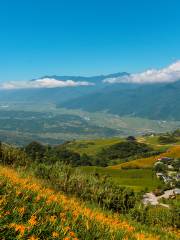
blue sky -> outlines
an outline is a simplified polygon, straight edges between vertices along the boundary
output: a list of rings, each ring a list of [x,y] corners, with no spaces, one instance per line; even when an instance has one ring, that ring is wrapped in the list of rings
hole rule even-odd
[[[149,68],[162,68],[180,59],[180,13],[179,15],[180,4],[180,0],[89,0],[31,0],[27,1],[21,0],[1,0],[0,6],[0,81],[26,80],[52,74],[61,75],[88,75],[112,73],[121,71],[134,72],[138,72],[143,71]]]

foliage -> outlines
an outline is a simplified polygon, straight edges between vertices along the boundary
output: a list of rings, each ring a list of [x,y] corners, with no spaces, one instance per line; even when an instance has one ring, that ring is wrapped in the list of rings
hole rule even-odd
[[[177,129],[171,134],[175,137],[180,137],[180,129]]]
[[[64,144],[61,145],[57,147],[45,146],[38,142],[32,142],[25,147],[25,151],[30,158],[34,161],[42,162],[51,164],[57,162],[63,162],[67,164],[72,164],[73,166],[77,166],[83,164],[89,164],[90,160],[86,159],[84,155],[81,160],[81,156],[77,153],[72,151],[66,148]],[[87,162],[85,161],[83,160],[87,160]]]
[[[0,238],[4,238],[8,240],[13,239],[29,239],[33,240],[42,239],[83,240],[100,239],[107,240],[111,239],[126,240],[124,239],[135,240],[174,240],[178,239],[178,232],[174,229],[164,229],[160,226],[157,228],[146,228],[141,224],[140,229],[137,223],[124,219],[117,214],[113,214],[108,212],[103,212],[97,209],[90,209],[83,203],[74,198],[62,195],[45,186],[34,178],[30,176],[26,177],[22,177],[21,172],[17,173],[15,170],[5,167],[0,167],[0,179],[1,189],[0,194],[1,198],[0,233]]]
[[[40,159],[39,160],[43,158],[45,154],[46,150],[46,147],[38,142],[34,141],[30,143],[25,147],[25,152],[33,159],[38,159],[36,160]]]
[[[112,160],[112,159],[116,159],[120,158],[121,159],[137,156],[143,156],[143,155],[152,151],[152,148],[151,148],[147,145],[143,143],[139,143],[135,141],[124,141],[126,142],[121,142],[113,145],[108,148],[102,150],[100,154],[98,154],[102,157]]]
[[[166,172],[167,168],[167,165],[163,164],[165,163],[159,162],[155,164],[154,169],[156,172]]]
[[[156,156],[153,156],[145,158],[139,158],[139,159],[128,162],[127,162],[120,164],[112,166],[110,166],[108,167],[112,169],[131,168],[129,169],[135,168],[133,169],[142,168],[152,168],[154,164],[157,160],[159,158],[163,157],[180,158],[180,146],[178,145],[176,146],[172,146],[165,152]]]
[[[54,147],[52,146],[45,146],[38,142],[32,142],[25,147],[25,151],[30,158],[34,161],[42,162],[51,164],[57,162],[62,162],[66,164],[70,164],[73,166],[90,166],[94,165],[101,166],[107,166],[108,164],[107,160],[105,158],[101,158],[97,155],[94,156],[88,155],[84,153],[80,155],[79,153],[71,150],[67,147],[67,143],[62,144]]]
[[[76,151],[72,150],[69,147],[70,142],[65,143],[55,147],[43,145],[37,142],[32,142],[25,147],[25,151],[33,160],[37,160],[40,162],[51,162],[61,161],[67,164],[71,164],[73,166],[101,166],[105,167],[111,164],[112,160],[116,160],[123,159],[120,161],[126,161],[142,156],[149,156],[158,154],[158,152],[153,150],[152,148],[147,145],[143,143],[136,142],[135,140],[130,140],[123,142],[119,142],[108,147],[104,148],[97,152],[93,155],[91,155],[84,153],[81,154]],[[83,146],[86,147],[85,143]]]
[[[172,134],[166,134],[164,135],[160,135],[159,137],[159,141],[161,144],[165,144],[174,143],[178,141]]]
[[[91,174],[90,176],[83,173],[76,169],[73,169],[69,166],[57,163],[53,165],[40,164],[35,166],[35,172],[36,176],[48,180],[58,191],[62,191],[67,194],[71,194],[76,196],[81,199],[95,203],[106,209],[109,209],[118,212],[126,212],[136,204],[137,198],[136,194],[131,190],[124,187],[119,186],[119,184],[115,184],[111,179],[106,176],[101,176],[98,174]]]
[[[68,198],[63,195],[58,194],[47,188],[46,189],[32,179],[29,181],[18,176],[13,170],[0,168],[1,176],[0,180],[1,188],[1,194],[0,237],[2,239],[4,238],[8,240],[13,239],[59,239],[67,240],[88,239],[86,240],[95,239],[123,239],[123,237],[128,237],[128,239],[136,239],[130,235],[133,233],[134,227],[129,225],[127,222],[122,221],[116,216],[107,216],[100,212],[86,208],[83,203],[80,204],[76,199]]]
[[[23,167],[24,174],[35,175],[42,180],[43,184],[50,186],[51,190],[40,185],[35,182],[33,177],[23,178],[17,175],[14,170],[0,167],[0,175],[3,175],[2,179],[8,178],[8,181],[3,182],[0,193],[7,204],[3,205],[3,213],[1,218],[3,228],[0,229],[0,234],[7,233],[7,239],[13,239],[22,237],[21,232],[25,239],[36,237],[43,240],[43,236],[54,239],[55,235],[62,239],[93,239],[127,239],[156,239],[155,236],[146,237],[142,231],[142,225],[140,231],[143,237],[129,225],[126,232],[127,223],[125,224],[121,222],[118,227],[114,227],[119,219],[119,213],[125,214],[131,219],[137,220],[145,225],[164,227],[171,226],[174,228],[179,227],[177,215],[179,214],[178,208],[173,207],[173,211],[160,210],[152,207],[145,208],[141,207],[136,207],[141,197],[128,188],[121,186],[124,184],[115,181],[110,178],[108,172],[101,175],[100,172],[93,172],[89,174],[84,173],[77,168],[72,168],[69,164],[73,165],[78,164],[83,158],[83,162],[91,161],[93,158],[85,154],[78,154],[68,149],[66,144],[54,147],[42,145],[36,142],[34,142],[24,150],[7,145],[0,144],[1,163],[21,167]],[[77,205],[78,199],[85,202],[89,202],[104,209],[104,211],[110,210],[117,213],[111,218],[99,213],[97,215],[91,210],[86,211],[86,207],[81,203]],[[127,172],[134,171],[134,178],[131,173],[131,181],[135,182],[138,175],[138,171],[145,171],[143,169],[135,170],[126,170],[117,171],[110,168],[98,168],[110,171],[115,171],[119,174],[127,174]],[[176,239],[176,234],[173,233],[174,230],[169,230],[169,234],[162,235],[162,238],[157,239]],[[170,149],[167,153],[173,157],[179,155],[179,148],[177,146]],[[19,217],[19,211],[17,214],[17,209],[23,207],[27,208],[27,212],[22,216]],[[64,225],[59,217],[62,213],[68,214]],[[16,193],[19,189],[23,193],[22,201]],[[38,206],[39,202],[33,201],[39,197],[39,194],[43,204]],[[146,170],[140,181],[145,183],[145,176],[147,173]],[[78,211],[78,217],[74,219],[74,209]],[[52,205],[48,203],[49,197],[53,200]],[[37,223],[31,227],[30,224],[31,220]],[[70,230],[65,233],[65,227],[70,227]],[[74,196],[78,198],[73,201],[71,196]],[[64,192],[68,197],[57,192]],[[132,228],[134,233],[128,232]],[[52,225],[50,219],[55,222]],[[73,232],[73,238],[69,233]],[[57,202],[56,198],[61,198]],[[64,200],[71,199],[64,202]]]
[[[172,167],[173,166],[175,171],[180,171],[180,158],[175,159],[172,163]]]
[[[121,186],[127,187],[134,190],[136,192],[144,191],[145,189],[149,191],[151,191],[157,188],[161,183],[161,181],[157,178],[152,170],[153,169],[112,169],[109,167],[105,167],[107,168],[101,167],[87,166],[85,167],[80,167],[81,171],[82,171],[87,174],[90,174],[90,177],[94,172],[94,174],[98,174],[101,176],[109,176],[115,183],[120,185]]]
[[[141,224],[153,225],[157,225],[168,228],[171,227],[180,228],[180,208],[175,206],[169,209],[170,208],[159,207],[161,206],[157,206],[151,207],[153,206],[148,206],[138,205],[130,211],[130,213],[131,217],[137,221],[143,223]]]
[[[125,139],[128,141],[136,141],[136,138],[133,136],[129,136]]]
[[[26,165],[31,163],[31,160],[25,152],[19,148],[13,146],[0,143],[0,163],[1,163],[9,165],[26,166]]]

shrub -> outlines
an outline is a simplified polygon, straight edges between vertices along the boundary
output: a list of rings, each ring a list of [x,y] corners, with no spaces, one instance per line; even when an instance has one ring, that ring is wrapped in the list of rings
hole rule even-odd
[[[126,159],[131,157],[144,156],[146,154],[149,156],[153,150],[152,148],[151,148],[147,145],[143,143],[139,143],[135,141],[128,141],[124,142],[121,142],[113,145],[106,149],[103,149],[99,154],[100,157],[103,158],[111,160],[116,159]],[[154,152],[153,154],[155,154]]]
[[[180,209],[177,207],[175,207],[171,208],[171,209],[158,206],[147,206],[139,205],[134,208],[135,209],[130,210],[130,216],[137,221],[151,226],[157,225],[163,227],[173,227],[177,228],[180,227]]]
[[[53,165],[40,164],[36,165],[35,173],[37,177],[40,177],[46,179],[58,190],[62,191],[66,193],[75,195],[81,199],[93,202],[99,204],[101,207],[115,211],[124,212],[128,212],[132,208],[133,208],[136,202],[137,198],[136,194],[133,191],[114,183],[109,177],[96,175],[86,175],[81,172],[77,169],[74,169],[67,165],[57,163]]]
[[[165,144],[173,143],[177,142],[177,140],[174,136],[170,134],[165,134],[167,135],[161,135],[158,139],[160,143]]]

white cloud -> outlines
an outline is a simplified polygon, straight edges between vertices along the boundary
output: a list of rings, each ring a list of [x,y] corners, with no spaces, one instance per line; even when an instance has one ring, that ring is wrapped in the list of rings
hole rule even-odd
[[[108,83],[112,83],[110,84],[117,83],[137,83],[141,84],[146,83],[162,83],[174,82],[180,80],[180,60],[172,64],[165,68],[159,69],[151,69],[144,72],[133,74],[128,75],[126,76],[114,78],[109,78],[104,80],[103,82]]]
[[[5,82],[0,84],[0,89],[12,90],[15,89],[25,89],[44,88],[60,88],[68,87],[87,86],[91,86],[95,84],[89,82],[83,81],[77,81],[69,80],[65,81],[57,80],[53,78],[44,78],[42,79],[37,79],[34,81],[17,81]]]

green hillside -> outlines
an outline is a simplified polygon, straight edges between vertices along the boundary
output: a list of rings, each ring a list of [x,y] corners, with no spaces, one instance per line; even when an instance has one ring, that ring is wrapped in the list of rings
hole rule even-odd
[[[57,146],[43,145],[37,142],[33,142],[22,148],[16,147],[2,143],[0,145],[0,182],[2,199],[1,203],[0,230],[0,238],[7,237],[4,239],[45,239],[73,239],[102,239],[137,240],[141,239],[154,240],[176,240],[179,236],[178,230],[179,226],[178,211],[178,205],[171,203],[174,208],[167,208],[160,206],[144,206],[141,201],[145,191],[154,191],[165,186],[156,176],[152,168],[146,169],[120,169],[113,166],[109,167],[81,166],[88,162],[83,162],[85,154],[90,157],[88,161],[98,155],[105,150],[111,152],[112,149],[122,156],[127,156],[131,153],[133,158],[137,158],[137,154],[141,148],[144,154],[150,154],[153,145],[157,142],[157,138],[149,145],[142,143],[142,137],[136,141],[132,138],[124,139],[123,138],[103,139],[67,142]],[[166,155],[173,157],[180,157],[180,146],[177,145],[168,147],[166,144],[167,149]],[[143,137],[143,140],[149,142],[148,138]],[[134,162],[129,159],[125,158],[129,163]]]
[[[161,183],[154,174],[152,170],[150,169],[129,169],[125,170],[109,168],[95,167],[87,166],[89,167],[81,167],[81,170],[86,173],[91,174],[98,174],[112,178],[114,182],[118,183],[119,185],[128,187],[133,189],[136,191],[146,190],[150,191],[156,189]]]
[[[81,154],[95,155],[99,152],[104,148],[110,147],[111,146],[124,140],[120,138],[105,138],[107,139],[103,139],[85,140],[76,140],[71,142],[67,144],[68,149],[70,149]]]
[[[117,114],[120,116],[128,116],[141,117],[151,119],[176,120],[180,120],[180,104],[179,106],[180,98],[180,81],[176,81],[178,82],[167,84],[147,84],[138,86],[134,88],[121,89],[121,85],[115,84],[116,87],[110,86],[103,89],[96,93],[85,95],[87,96],[80,97],[72,101],[68,101],[63,104],[64,107],[75,109],[81,109],[92,112],[104,111],[108,111],[110,113]]]

